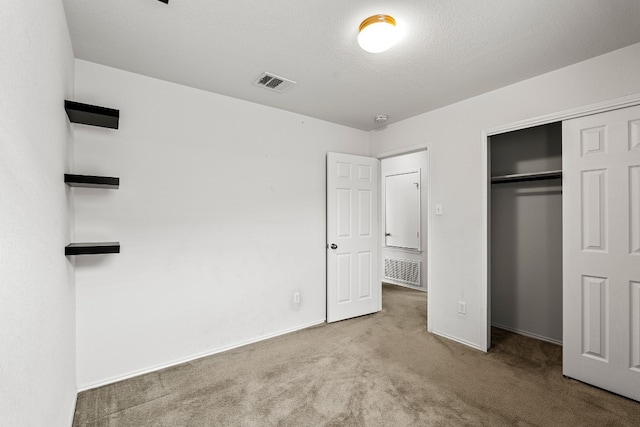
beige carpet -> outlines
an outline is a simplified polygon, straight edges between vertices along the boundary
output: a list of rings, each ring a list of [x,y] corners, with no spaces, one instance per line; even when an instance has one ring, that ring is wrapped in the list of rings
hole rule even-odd
[[[74,426],[256,426],[271,425],[294,426],[409,426],[415,425],[602,426],[640,425],[640,403],[561,377],[561,347],[498,330],[494,330],[492,351],[485,354],[426,332],[426,294],[386,284],[383,288],[383,312],[372,315],[308,329],[82,393],[78,397]]]

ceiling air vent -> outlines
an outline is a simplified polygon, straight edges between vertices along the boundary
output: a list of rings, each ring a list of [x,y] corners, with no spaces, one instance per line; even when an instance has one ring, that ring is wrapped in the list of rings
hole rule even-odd
[[[272,90],[273,91],[281,93],[291,86],[297,84],[294,81],[265,72],[256,80],[253,84],[257,86]]]

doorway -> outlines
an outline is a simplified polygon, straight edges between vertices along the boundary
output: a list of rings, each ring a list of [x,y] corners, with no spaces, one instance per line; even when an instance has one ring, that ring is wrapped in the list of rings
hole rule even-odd
[[[640,264],[636,260],[632,242],[640,227],[634,228],[634,221],[640,225],[640,162],[640,120],[640,96],[629,105],[629,100],[617,101],[546,117],[543,124],[557,121],[562,123],[562,249],[562,317],[563,375],[640,401],[640,350],[640,329],[637,325],[640,318],[640,285]],[[487,174],[485,198],[487,217],[487,280],[486,284],[487,322],[486,350],[491,345],[492,299],[491,286],[495,272],[491,248],[493,199],[490,184],[514,178],[514,174],[502,176]],[[529,128],[542,122],[536,119],[510,128],[484,133],[486,172],[492,171],[491,137],[510,131]],[[548,179],[560,171],[546,171],[535,179]],[[515,177],[520,179],[531,173]]]
[[[382,281],[409,288],[422,290],[428,294],[431,281],[431,272],[430,268],[432,251],[430,235],[431,225],[431,209],[430,198],[431,194],[430,165],[431,158],[429,143],[407,149],[382,153],[377,157],[385,167],[381,169],[381,193],[385,190],[382,183],[385,174],[392,174],[396,172],[403,172],[420,170],[420,212],[419,216],[420,228],[420,251],[404,251],[409,258],[421,262],[420,274],[423,286],[419,287],[409,286],[405,283],[396,281],[395,283],[385,278],[384,256],[391,254],[392,259],[394,253],[398,254],[398,249],[387,247],[385,240],[385,225],[384,198],[386,194],[381,194],[380,213],[381,221],[381,244],[382,248],[381,255],[380,277]],[[431,333],[431,300],[427,295],[426,320],[426,329]],[[408,162],[403,169],[403,162]]]
[[[428,234],[426,217],[428,210],[428,185],[427,181],[428,155],[427,150],[420,151],[381,159],[381,227],[382,253],[381,277],[383,282],[427,292],[427,246]]]
[[[491,136],[489,141],[491,181],[491,300],[491,324],[495,327],[557,344],[562,344],[562,122],[548,124]]]
[[[428,291],[430,274],[430,240],[428,234],[430,228],[429,201],[430,190],[428,146],[420,146],[411,150],[384,153],[375,158],[336,153],[327,153],[327,238],[326,242],[327,258],[327,323],[360,316],[382,310],[381,289],[385,271],[382,255],[384,228],[381,224],[384,205],[381,201],[381,161],[401,164],[408,161],[401,156],[416,154],[412,159],[417,162],[408,170],[398,170],[411,173],[410,179],[419,175],[420,181],[412,181],[411,186],[416,182],[420,193],[419,211],[416,221],[420,223],[418,250],[389,246],[391,251],[410,252],[420,263],[420,273],[416,282],[422,286],[412,288]],[[427,298],[427,329],[429,332],[429,302]],[[365,245],[356,248],[355,243]],[[396,283],[402,286],[408,284]]]

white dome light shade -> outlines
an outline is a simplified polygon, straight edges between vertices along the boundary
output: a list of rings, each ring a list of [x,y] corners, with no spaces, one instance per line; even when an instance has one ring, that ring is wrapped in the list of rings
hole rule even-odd
[[[379,53],[387,50],[397,42],[398,36],[395,19],[388,15],[375,15],[367,18],[360,24],[358,42],[362,49],[371,53]]]

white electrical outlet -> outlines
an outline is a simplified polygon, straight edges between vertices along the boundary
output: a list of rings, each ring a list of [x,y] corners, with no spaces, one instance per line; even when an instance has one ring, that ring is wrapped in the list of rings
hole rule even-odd
[[[300,294],[299,292],[294,292],[293,297],[293,303],[296,305],[300,304],[301,301]]]
[[[459,301],[459,311],[458,309],[459,314],[467,315],[466,314],[466,302],[460,301]]]

